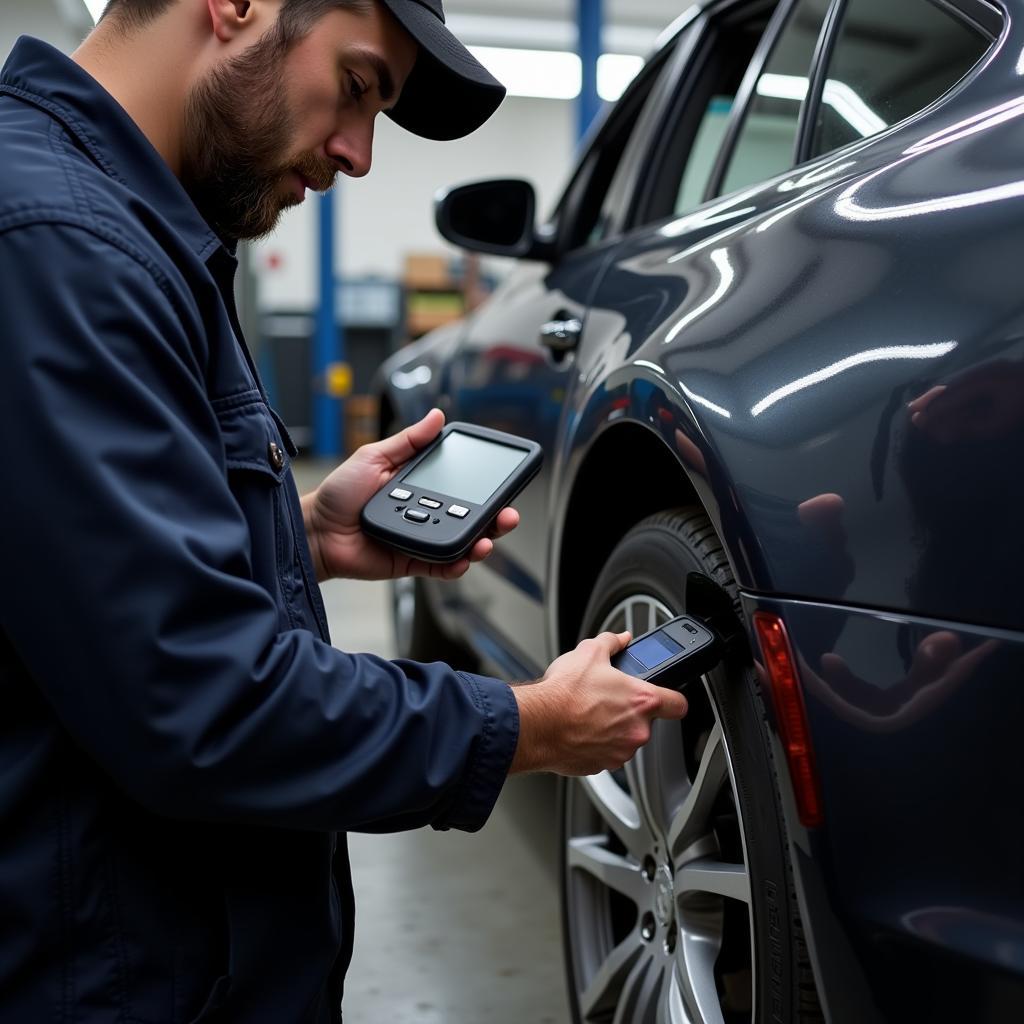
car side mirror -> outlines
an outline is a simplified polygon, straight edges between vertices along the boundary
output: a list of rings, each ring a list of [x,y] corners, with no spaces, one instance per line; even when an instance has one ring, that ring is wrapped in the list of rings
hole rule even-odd
[[[438,195],[435,212],[438,231],[447,240],[457,246],[471,251],[513,258],[544,259],[549,257],[550,243],[539,238],[535,228],[536,192],[529,182],[517,178],[475,182],[452,188]]]

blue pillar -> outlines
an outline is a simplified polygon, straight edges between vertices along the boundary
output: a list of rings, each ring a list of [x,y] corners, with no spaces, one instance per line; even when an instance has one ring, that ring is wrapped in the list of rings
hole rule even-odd
[[[582,88],[579,100],[578,119],[578,134],[581,139],[585,136],[598,112],[601,104],[597,84],[597,64],[602,52],[603,0],[577,0],[578,36],[578,52],[582,65]]]
[[[341,426],[343,422],[343,402],[331,392],[330,381],[332,368],[343,362],[344,339],[338,320],[335,303],[336,289],[334,203],[334,192],[329,192],[319,197],[319,300],[313,349],[314,409],[314,453],[317,457],[332,458],[341,454]]]

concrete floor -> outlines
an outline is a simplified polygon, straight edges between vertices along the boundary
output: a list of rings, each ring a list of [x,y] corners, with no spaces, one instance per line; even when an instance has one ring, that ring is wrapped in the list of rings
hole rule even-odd
[[[570,1019],[564,989],[554,859],[557,846],[553,813],[553,779],[540,776],[510,779],[487,826],[478,834],[426,830],[390,836],[350,836],[357,903],[356,945],[344,1003],[346,1024],[564,1024]],[[334,643],[342,649],[393,656],[387,584],[335,581],[323,587]],[[309,490],[318,479],[322,468],[308,463],[295,469],[301,487]]]

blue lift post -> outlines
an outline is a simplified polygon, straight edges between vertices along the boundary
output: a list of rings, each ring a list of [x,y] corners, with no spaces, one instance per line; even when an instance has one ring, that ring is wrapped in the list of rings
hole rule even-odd
[[[319,197],[319,299],[313,348],[314,410],[314,454],[319,458],[337,458],[341,453],[341,429],[344,411],[343,401],[331,386],[334,369],[344,362],[344,335],[336,310],[335,226],[334,222],[335,196],[333,191]]]
[[[578,135],[580,139],[584,138],[600,109],[601,102],[599,97],[597,76],[598,60],[602,53],[603,0],[577,0],[578,40],[578,52],[582,65],[582,86],[578,109]]]

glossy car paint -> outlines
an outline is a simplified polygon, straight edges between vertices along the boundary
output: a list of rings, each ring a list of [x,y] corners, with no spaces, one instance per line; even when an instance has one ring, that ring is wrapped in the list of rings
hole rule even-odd
[[[1019,272],[1024,234],[1024,9],[1013,8],[989,54],[958,87],[923,112],[865,141],[677,218],[580,251],[558,265],[525,265],[460,332],[450,331],[387,365],[389,407],[406,423],[437,402],[456,416],[536,438],[548,452],[545,471],[520,502],[524,523],[493,560],[456,586],[433,589],[446,626],[469,640],[489,665],[512,676],[533,675],[574,641],[579,622],[567,611],[594,582],[602,560],[570,557],[604,521],[640,520],[653,485],[674,504],[702,503],[718,529],[751,614],[760,607],[783,615],[798,657],[824,793],[825,825],[809,835],[799,825],[788,784],[781,784],[797,882],[822,999],[832,1021],[1024,1020],[1024,814],[1019,794],[1024,656],[1024,541],[1020,527],[1024,495],[1024,307]],[[579,351],[558,365],[538,343],[540,325],[564,309],[585,320]],[[914,400],[937,395],[933,416],[915,416]],[[606,461],[615,437],[629,439],[614,465]],[[927,637],[939,633],[937,661],[929,665]]]
[[[798,662],[826,813],[825,827],[809,831],[799,827],[790,787],[782,786],[802,910],[816,933],[810,951],[830,1021],[1019,1021],[1024,969],[1024,890],[1021,885],[1024,826],[1019,787],[1024,761],[1019,735],[1024,707],[1024,636],[1017,632],[811,602],[779,600],[747,595],[743,603],[748,619],[759,609],[782,615]]]

